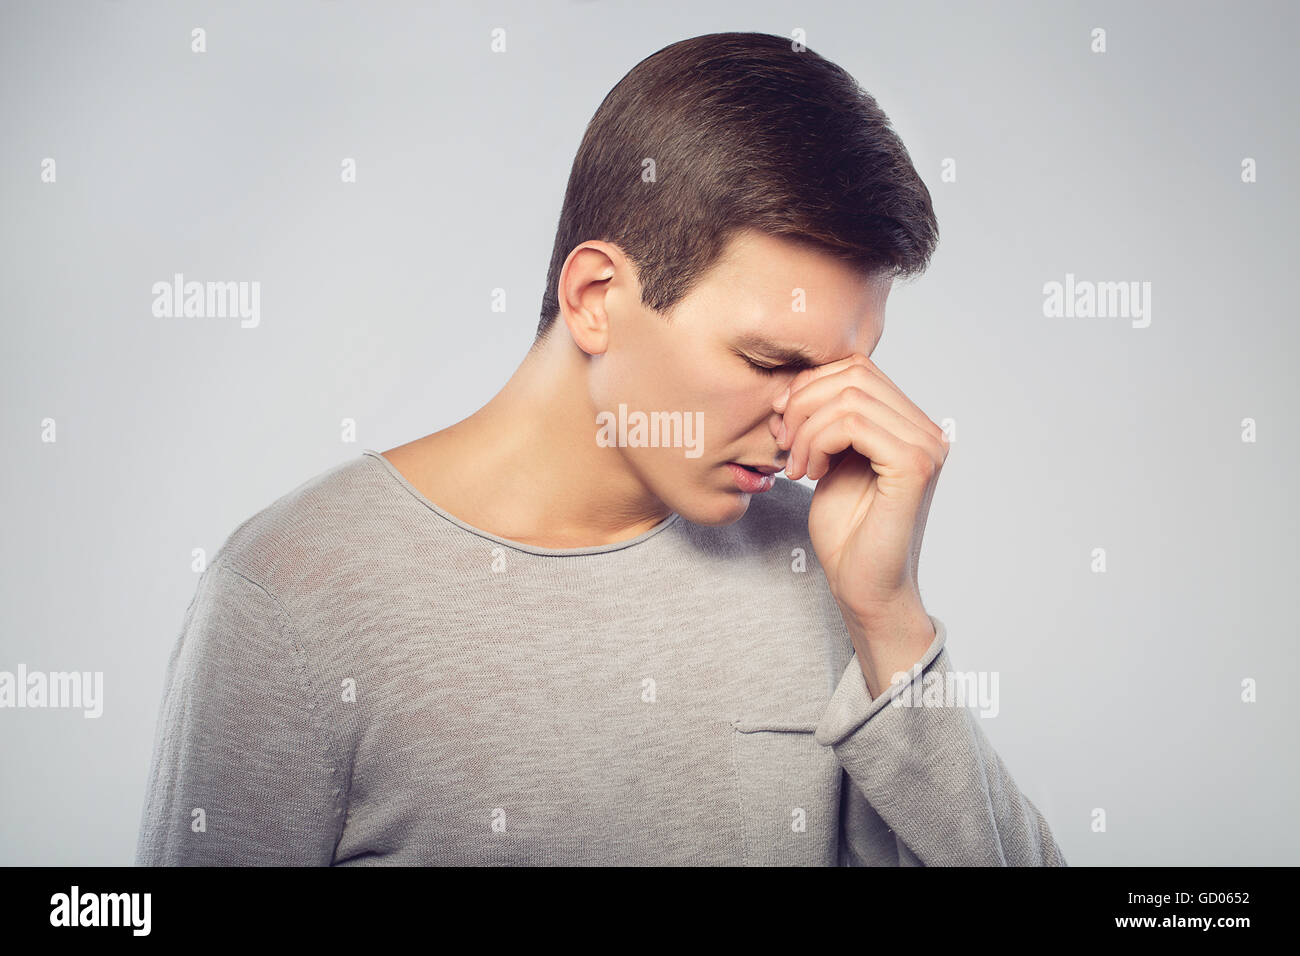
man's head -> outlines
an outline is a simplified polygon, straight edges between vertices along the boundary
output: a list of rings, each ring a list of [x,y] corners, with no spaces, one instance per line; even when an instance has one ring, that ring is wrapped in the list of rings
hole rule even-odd
[[[885,300],[894,279],[924,272],[939,236],[929,193],[884,113],[845,71],[809,50],[794,51],[789,40],[757,33],[725,33],[683,40],[643,60],[609,92],[587,128],[568,182],[534,349],[540,352],[558,332],[585,354],[588,392],[595,409],[691,414],[703,422],[703,454],[691,458],[678,448],[620,446],[621,464],[671,509],[700,524],[728,523],[743,515],[750,497],[738,490],[728,462],[774,465],[779,463],[771,404],[802,366],[760,344],[764,341],[799,352],[813,365],[829,363],[856,351],[870,353],[883,332]],[[781,367],[768,374],[754,365]]]

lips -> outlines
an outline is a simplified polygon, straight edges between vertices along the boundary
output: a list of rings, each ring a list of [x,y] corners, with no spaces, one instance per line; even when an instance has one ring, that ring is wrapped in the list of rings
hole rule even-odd
[[[765,475],[770,475],[782,470],[778,467],[769,465],[753,465],[745,463],[736,463],[749,470]]]
[[[747,467],[735,462],[729,462],[728,466],[739,490],[748,494],[754,494],[769,491],[775,486],[776,479],[773,474],[777,469],[771,466],[753,466]],[[767,470],[760,471],[760,467]]]

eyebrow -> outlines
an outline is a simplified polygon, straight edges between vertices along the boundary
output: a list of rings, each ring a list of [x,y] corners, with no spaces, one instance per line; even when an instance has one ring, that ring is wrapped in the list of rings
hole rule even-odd
[[[785,346],[770,340],[758,333],[744,333],[737,338],[736,344],[742,347],[761,352],[767,357],[779,362],[783,365],[803,369],[812,368],[822,364],[805,350],[796,346]]]

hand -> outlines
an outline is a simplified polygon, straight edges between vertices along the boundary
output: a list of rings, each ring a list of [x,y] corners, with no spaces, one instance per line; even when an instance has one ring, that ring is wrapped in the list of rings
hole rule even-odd
[[[869,629],[872,623],[924,619],[918,584],[920,550],[932,495],[950,447],[942,432],[868,357],[856,353],[848,358],[799,373],[772,407],[783,416],[784,431],[777,444],[790,451],[787,473],[792,480],[804,475],[818,481],[810,507],[809,530],[812,544],[843,614]]]

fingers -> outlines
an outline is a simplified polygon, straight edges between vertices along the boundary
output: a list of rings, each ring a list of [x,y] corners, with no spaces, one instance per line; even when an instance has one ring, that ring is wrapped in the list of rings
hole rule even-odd
[[[787,474],[793,480],[804,474],[815,480],[823,477],[832,466],[832,457],[851,447],[871,460],[876,470],[884,476],[923,475],[927,478],[943,464],[947,451],[946,445],[894,408],[854,386],[842,390],[802,422],[791,446]]]
[[[860,360],[866,358],[857,352],[841,360],[801,371],[792,380],[787,390],[787,394],[792,394],[807,384],[840,371],[854,364],[860,364]],[[783,407],[775,407],[778,412],[783,411]],[[782,399],[777,399],[779,404]]]
[[[873,415],[915,444],[921,444],[939,453],[939,464],[943,463],[949,446],[943,431],[864,355],[856,354],[844,359],[801,372],[790,382],[789,392],[780,396],[772,407],[783,416],[786,437],[776,443],[793,451],[789,464],[794,464],[793,450],[803,425],[822,408],[839,400],[839,394],[860,393],[875,402],[868,402],[860,397],[854,399],[860,411],[869,418]]]
[[[818,409],[833,399],[836,394],[851,387],[858,389],[895,411],[945,447],[947,442],[940,427],[936,424],[889,380],[868,357],[856,353],[845,359],[799,373],[792,381],[788,390],[773,403],[774,410],[782,414],[787,432],[781,447],[788,447],[804,422]]]

